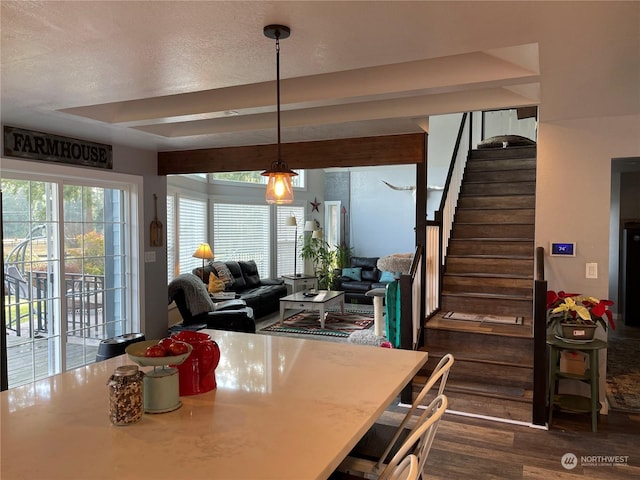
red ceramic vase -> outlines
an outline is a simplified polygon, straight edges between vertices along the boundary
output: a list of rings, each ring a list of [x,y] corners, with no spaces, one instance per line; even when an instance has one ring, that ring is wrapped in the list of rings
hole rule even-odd
[[[172,338],[188,343],[193,346],[192,352],[181,365],[176,366],[179,374],[179,392],[180,396],[196,395],[207,392],[216,388],[215,369],[220,361],[220,351],[216,342],[212,340],[208,334],[190,331],[183,331],[173,335]]]

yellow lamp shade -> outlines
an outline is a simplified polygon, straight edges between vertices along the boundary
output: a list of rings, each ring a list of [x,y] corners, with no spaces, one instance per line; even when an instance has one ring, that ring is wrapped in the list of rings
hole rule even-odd
[[[205,259],[213,259],[214,257],[213,253],[208,243],[203,243],[198,246],[198,247],[196,251],[192,254],[192,257],[196,258]]]

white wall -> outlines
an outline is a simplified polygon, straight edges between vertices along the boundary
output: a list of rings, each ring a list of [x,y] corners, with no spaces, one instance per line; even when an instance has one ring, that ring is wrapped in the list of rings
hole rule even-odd
[[[429,130],[427,156],[427,184],[435,186],[444,186],[456,141],[458,131],[462,117],[461,113],[435,116],[429,118]],[[442,196],[442,191],[427,191],[427,220],[434,220],[434,213],[439,207]]]
[[[540,123],[538,149],[536,211],[536,246],[542,246],[548,251],[550,241],[576,241],[576,257],[547,257],[545,261],[545,273],[551,289],[579,292],[601,298],[608,298],[609,244],[609,223],[611,176],[611,158],[636,156],[640,151],[640,115],[559,121],[554,123]],[[598,263],[598,279],[585,279],[586,263]]]
[[[416,186],[416,169],[414,165],[401,165],[384,167],[357,168],[351,169],[351,204],[350,219],[351,245],[354,256],[379,257],[395,253],[412,253],[415,248],[415,200],[411,191],[396,191],[386,186],[382,181],[386,181],[395,186]]]

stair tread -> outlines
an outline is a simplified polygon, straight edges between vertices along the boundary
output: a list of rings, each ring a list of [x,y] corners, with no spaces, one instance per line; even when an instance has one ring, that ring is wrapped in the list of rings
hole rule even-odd
[[[460,363],[464,362],[471,363],[479,363],[499,367],[509,367],[520,368],[528,370],[533,370],[533,362],[510,362],[494,360],[493,358],[478,358],[483,355],[477,355],[473,357],[466,357],[458,354],[454,354],[455,362]],[[430,344],[426,350],[428,351],[430,359],[438,359],[450,352],[447,349],[436,346]]]
[[[483,323],[479,325],[475,322],[445,319],[440,316],[436,315],[426,322],[425,329],[444,330],[458,332],[463,332],[476,335],[488,335],[502,337],[509,337],[525,339],[533,339],[532,328],[532,319],[529,317],[524,317],[523,325],[519,325],[492,323]]]

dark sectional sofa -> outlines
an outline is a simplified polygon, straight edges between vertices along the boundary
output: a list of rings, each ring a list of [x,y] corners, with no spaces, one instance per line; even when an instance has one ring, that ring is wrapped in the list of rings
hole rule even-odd
[[[236,292],[236,297],[245,301],[247,306],[252,308],[256,319],[280,310],[279,309],[279,299],[287,295],[286,284],[280,279],[261,279],[255,261],[228,261],[224,262],[215,262],[204,267],[204,277],[200,266],[191,272],[208,283],[209,274],[213,273],[219,276],[215,268],[216,263],[223,263],[228,269],[234,280],[224,290],[228,292]]]
[[[367,291],[377,288],[385,288],[388,283],[382,276],[382,272],[377,268],[377,264],[379,257],[351,257],[350,262],[350,267],[341,271],[335,282],[335,289],[345,291],[345,303],[368,304],[373,304],[373,298],[365,295]],[[342,275],[348,272],[351,276]],[[358,273],[360,278],[358,281]]]

